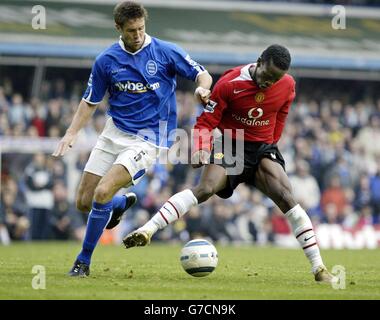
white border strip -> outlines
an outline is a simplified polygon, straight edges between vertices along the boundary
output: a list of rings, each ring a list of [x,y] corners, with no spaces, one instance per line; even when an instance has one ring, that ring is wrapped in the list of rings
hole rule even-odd
[[[306,4],[279,2],[271,2],[257,1],[253,2],[245,1],[238,1],[182,0],[140,0],[141,3],[148,7],[155,7],[179,9],[195,9],[215,11],[239,11],[261,13],[283,14],[292,15],[327,16],[333,16],[332,9],[333,5],[310,4]],[[367,18],[380,19],[380,8],[376,7],[354,6],[345,6],[347,17],[358,18]],[[108,1],[100,0],[40,0],[39,3],[49,2],[64,3],[107,5],[115,5],[121,1],[115,0]],[[24,0],[26,1],[35,2],[35,0]]]

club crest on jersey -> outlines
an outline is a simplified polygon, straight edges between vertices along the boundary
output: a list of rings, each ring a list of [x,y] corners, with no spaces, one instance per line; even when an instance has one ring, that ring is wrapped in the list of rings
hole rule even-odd
[[[156,74],[157,72],[157,65],[155,61],[151,60],[149,60],[146,65],[146,70],[148,74],[152,76]]]
[[[255,97],[255,101],[258,103],[259,103],[263,102],[265,98],[265,94],[263,92],[260,92],[256,93]]]
[[[217,104],[215,101],[209,100],[209,101],[205,107],[204,105],[204,112],[206,112],[213,113],[215,108]]]

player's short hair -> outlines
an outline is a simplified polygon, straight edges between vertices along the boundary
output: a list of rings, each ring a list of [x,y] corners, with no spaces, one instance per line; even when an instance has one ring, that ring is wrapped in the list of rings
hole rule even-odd
[[[133,1],[125,1],[116,5],[113,12],[114,18],[115,23],[120,26],[122,27],[126,21],[131,20],[142,18],[147,19],[148,15],[147,11],[143,6],[143,5]]]
[[[264,62],[268,62],[272,60],[273,64],[278,68],[282,70],[288,70],[290,66],[291,61],[291,57],[289,52],[288,49],[283,46],[276,44],[274,44],[265,49],[261,55],[261,60]]]

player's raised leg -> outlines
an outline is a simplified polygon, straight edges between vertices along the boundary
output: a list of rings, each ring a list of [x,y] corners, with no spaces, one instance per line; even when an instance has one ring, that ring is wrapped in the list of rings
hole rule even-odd
[[[75,262],[73,267],[69,273],[70,276],[85,276],[89,275],[89,268],[91,261],[91,257],[99,239],[102,234],[104,229],[110,221],[113,209],[113,202],[117,202],[121,206],[127,206],[126,199],[124,204],[122,199],[113,200],[114,196],[119,189],[130,183],[132,179],[127,169],[123,165],[117,164],[112,166],[108,173],[99,180],[93,192],[93,199],[87,225],[86,234],[83,243],[82,250],[79,254]],[[97,179],[90,175],[86,175],[89,180],[97,181],[95,180]],[[84,186],[87,178],[83,178],[84,182],[81,186],[79,190]]]
[[[312,267],[312,271],[317,282],[332,282],[333,276],[329,273],[324,265],[310,218],[301,206],[295,201],[288,177],[280,164],[264,157],[260,163],[258,170],[255,177],[255,184],[258,189],[273,200],[286,216],[292,228],[293,233],[301,246]]]
[[[227,180],[224,168],[215,164],[211,164],[206,166],[203,170],[200,182],[194,189],[186,189],[172,196],[160,209],[145,225],[129,234],[122,240],[127,249],[131,247],[144,246],[150,243],[150,239],[157,230],[162,229],[171,223],[177,220],[190,210],[192,207],[205,201],[217,192],[225,187]]]

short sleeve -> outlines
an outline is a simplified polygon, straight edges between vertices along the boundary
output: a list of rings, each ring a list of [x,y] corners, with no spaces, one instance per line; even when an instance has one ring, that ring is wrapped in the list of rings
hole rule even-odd
[[[88,83],[87,88],[83,96],[83,100],[90,104],[97,104],[101,102],[106,92],[108,85],[108,79],[105,71],[100,59],[96,59],[91,72]]]
[[[189,54],[184,51],[183,49],[176,45],[172,44],[169,48],[170,59],[172,63],[176,73],[183,77],[193,81],[195,81],[198,75],[206,71],[204,67],[192,59]]]

